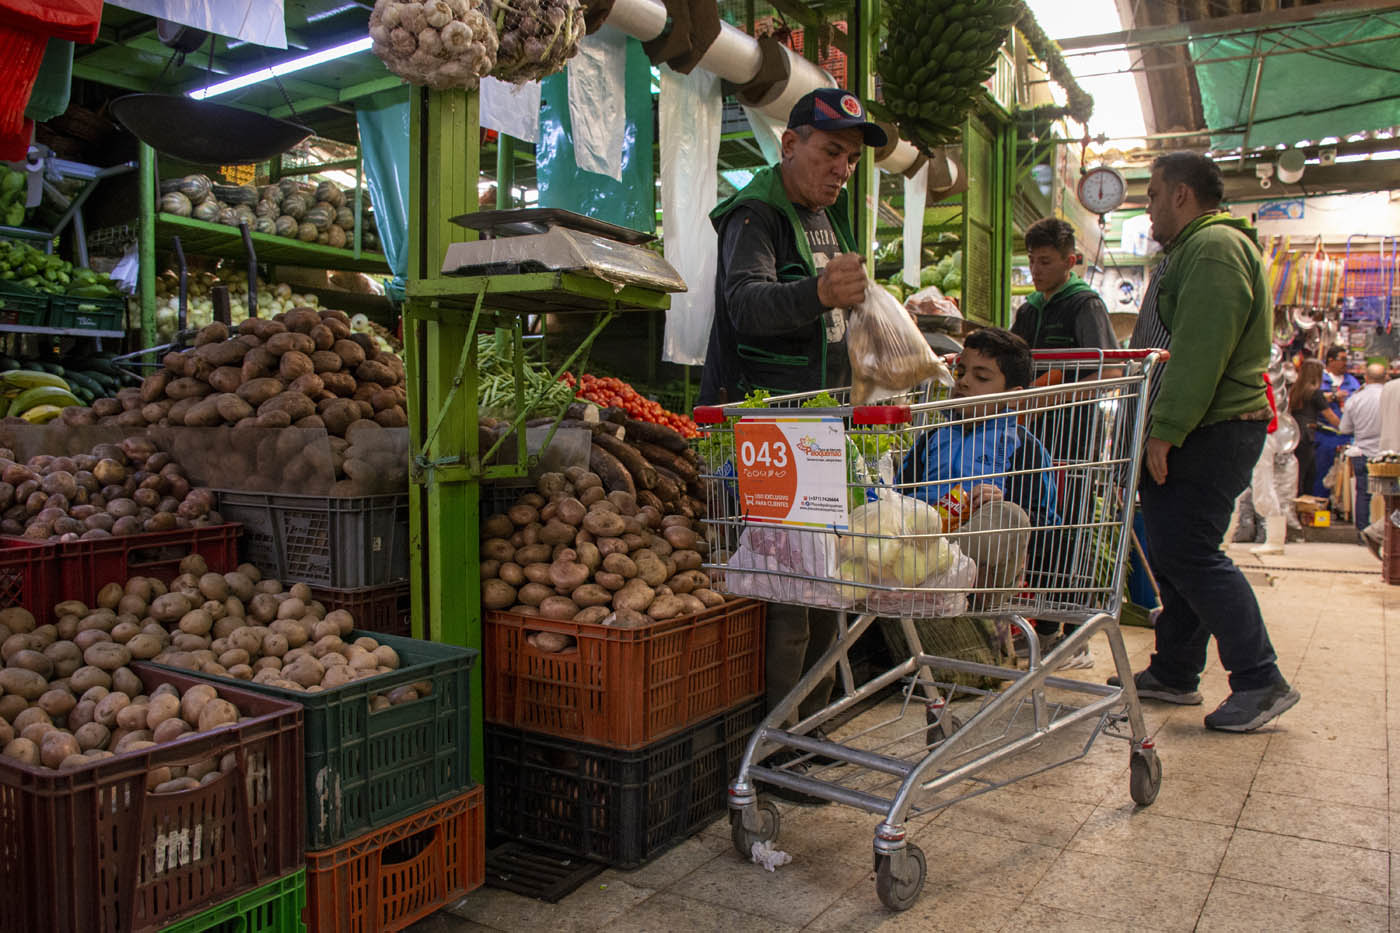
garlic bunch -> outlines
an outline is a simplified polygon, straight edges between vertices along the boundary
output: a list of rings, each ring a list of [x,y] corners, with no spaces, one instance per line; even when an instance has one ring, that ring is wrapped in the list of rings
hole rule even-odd
[[[499,36],[499,50],[492,77],[518,84],[528,80],[536,80],[560,71],[576,52],[585,31],[584,12],[579,0],[490,0],[490,12]]]
[[[442,90],[454,88],[476,89],[480,78],[490,73],[496,62],[498,41],[495,27],[484,11],[484,0],[429,0],[425,2],[406,2],[402,0],[377,0],[368,23],[374,51],[389,70],[412,83]]]

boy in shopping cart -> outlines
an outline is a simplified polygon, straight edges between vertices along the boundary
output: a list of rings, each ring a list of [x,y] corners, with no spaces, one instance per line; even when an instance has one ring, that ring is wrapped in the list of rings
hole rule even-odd
[[[1018,413],[1005,403],[988,403],[949,410],[950,421],[921,432],[900,466],[897,478],[899,492],[928,502],[943,513],[959,548],[978,565],[977,590],[969,601],[972,612],[990,612],[1019,586],[1028,561],[1044,549],[1042,530],[1060,524],[1050,457],[1040,440],[1018,423]],[[1021,338],[1001,328],[985,328],[968,335],[955,367],[953,398],[972,398],[1023,389],[1031,384],[1033,364],[1030,348]],[[964,659],[997,662],[1003,659],[992,620],[965,616],[957,621],[915,622],[926,650],[946,656],[961,649]]]

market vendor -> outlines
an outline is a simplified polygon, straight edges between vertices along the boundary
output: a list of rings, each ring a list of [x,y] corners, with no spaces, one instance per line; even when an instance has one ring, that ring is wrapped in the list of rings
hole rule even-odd
[[[718,205],[710,216],[719,236],[714,317],[700,391],[700,404],[734,403],[759,388],[775,394],[849,385],[845,313],[862,300],[867,280],[862,256],[856,252],[845,185],[867,146],[884,146],[887,133],[866,118],[864,107],[854,95],[838,88],[820,88],[801,97],[792,109],[781,142],[781,163],[761,169],[741,191]],[[836,641],[836,613],[793,606],[770,605],[767,624],[767,693],[771,707],[795,686],[802,673]],[[799,707],[803,717],[827,705],[835,673]]]
[[[1322,388],[1332,418],[1325,416],[1317,422],[1315,437],[1314,468],[1315,472],[1314,489],[1308,490],[1311,494],[1328,499],[1333,491],[1325,484],[1326,477],[1339,452],[1352,442],[1350,435],[1340,432],[1339,424],[1346,399],[1362,387],[1356,377],[1347,371],[1348,355],[1345,346],[1332,346],[1326,350]]]

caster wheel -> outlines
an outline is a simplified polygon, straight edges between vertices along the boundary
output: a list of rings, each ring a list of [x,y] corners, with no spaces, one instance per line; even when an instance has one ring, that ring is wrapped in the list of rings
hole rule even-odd
[[[1134,752],[1131,757],[1130,766],[1130,793],[1134,802],[1141,806],[1149,806],[1154,802],[1160,789],[1162,772],[1160,760],[1154,751],[1148,750],[1141,752]]]
[[[741,811],[732,811],[730,815],[731,827],[731,839],[736,851],[745,859],[751,858],[753,843],[777,840],[780,824],[780,816],[776,806],[770,801],[761,801],[756,804],[761,829],[752,832],[743,825],[743,815]]]
[[[940,719],[932,710],[926,710],[926,722],[930,725],[926,732],[926,745],[931,747],[946,740],[955,732],[963,726],[962,720],[945,709]]]
[[[887,908],[894,911],[903,911],[909,909],[916,901],[925,882],[926,874],[926,862],[924,854],[918,846],[908,843],[905,850],[908,856],[906,863],[912,874],[908,879],[899,879],[894,876],[892,870],[892,862],[889,856],[876,856],[876,887],[878,897]]]

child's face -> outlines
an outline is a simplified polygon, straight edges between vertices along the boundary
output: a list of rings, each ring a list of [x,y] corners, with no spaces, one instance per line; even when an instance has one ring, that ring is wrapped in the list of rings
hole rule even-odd
[[[955,381],[952,397],[959,398],[993,394],[1007,391],[1006,379],[995,359],[974,348],[965,348],[958,359],[954,369]]]

